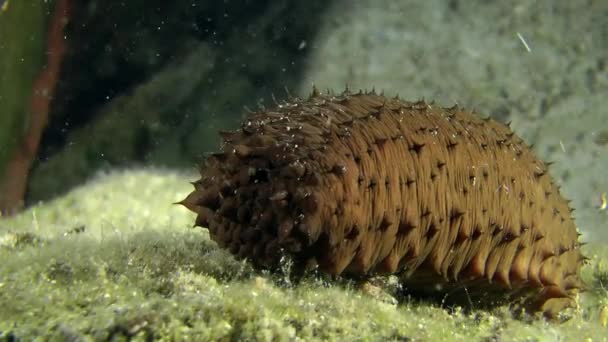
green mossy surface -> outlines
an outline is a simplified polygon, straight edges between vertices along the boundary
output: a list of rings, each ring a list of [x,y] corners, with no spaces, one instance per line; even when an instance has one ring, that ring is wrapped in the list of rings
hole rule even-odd
[[[313,274],[296,283],[281,274],[271,274],[252,270],[246,262],[237,261],[211,241],[206,229],[191,228],[195,216],[180,206],[170,204],[182,199],[192,188],[187,181],[195,179],[195,175],[163,170],[128,170],[99,175],[85,185],[51,202],[33,207],[18,216],[0,221],[0,337],[15,337],[27,340],[40,336],[62,340],[146,339],[151,337],[167,340],[371,340],[502,340],[548,341],[563,340],[603,340],[608,333],[601,323],[600,312],[608,302],[604,285],[608,280],[608,252],[604,246],[594,245],[585,248],[591,262],[582,271],[592,290],[581,296],[580,307],[571,313],[572,318],[561,324],[529,319],[515,320],[504,306],[490,310],[441,308],[439,304],[412,299],[382,300],[349,281],[331,281]]]
[[[32,86],[36,75],[39,71],[44,61],[46,22],[45,12],[49,6],[46,1],[13,1],[6,5],[6,10],[0,10],[0,177],[4,172],[5,166],[18,140],[25,131],[29,112],[29,98],[32,93]]]

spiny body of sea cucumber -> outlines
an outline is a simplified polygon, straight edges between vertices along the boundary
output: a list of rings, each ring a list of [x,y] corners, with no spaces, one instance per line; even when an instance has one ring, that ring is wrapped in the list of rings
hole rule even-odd
[[[196,225],[208,228],[212,239],[238,257],[246,257],[256,266],[277,267],[284,256],[290,257],[298,268],[316,265],[321,271],[334,275],[358,275],[400,273],[407,287],[423,290],[438,286],[445,291],[465,287],[484,293],[504,292],[526,300],[527,306],[551,316],[573,304],[575,295],[584,285],[580,277],[580,269],[585,259],[580,252],[579,234],[571,216],[571,209],[548,173],[546,164],[535,157],[530,148],[505,125],[490,119],[483,119],[459,107],[444,108],[421,101],[409,102],[369,92],[322,95],[315,90],[308,99],[292,99],[273,108],[252,113],[237,131],[224,133],[222,151],[209,156],[201,170],[201,179],[193,183],[195,190],[181,203],[197,214]]]

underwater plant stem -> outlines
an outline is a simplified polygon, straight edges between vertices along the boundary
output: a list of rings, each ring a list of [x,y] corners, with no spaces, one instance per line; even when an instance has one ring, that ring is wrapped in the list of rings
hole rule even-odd
[[[36,156],[43,131],[48,121],[49,108],[59,76],[61,64],[66,48],[66,41],[64,35],[64,29],[70,15],[70,0],[57,0],[52,14],[49,21],[47,36],[46,63],[34,81],[29,101],[29,116],[27,128],[23,136],[13,151],[4,171],[4,175],[0,182],[0,211],[3,215],[12,214],[20,210],[24,204],[24,198],[27,186],[27,181],[30,168]]]

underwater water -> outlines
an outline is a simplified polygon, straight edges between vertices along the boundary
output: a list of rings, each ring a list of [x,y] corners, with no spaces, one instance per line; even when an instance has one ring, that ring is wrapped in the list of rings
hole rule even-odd
[[[0,337],[28,339],[32,336],[115,338],[119,336],[209,340],[220,339],[451,339],[549,340],[587,337],[597,341],[605,337],[608,311],[604,282],[608,280],[608,212],[602,199],[608,191],[608,131],[607,94],[608,3],[600,1],[371,1],[235,1],[113,2],[58,0],[43,3],[0,0],[0,261]],[[446,107],[455,104],[509,125],[543,160],[554,162],[548,170],[570,205],[590,262],[581,271],[590,288],[568,321],[562,324],[513,319],[505,308],[490,310],[442,308],[440,304],[397,299],[395,285],[385,285],[385,297],[371,295],[348,281],[333,283],[313,276],[296,285],[279,275],[259,272],[217,247],[205,229],[191,229],[195,217],[184,208],[170,204],[182,200],[189,193],[198,162],[221,146],[218,130],[236,129],[250,110],[272,107],[291,96],[307,97],[314,86],[321,91],[371,90],[413,101],[424,99]]]

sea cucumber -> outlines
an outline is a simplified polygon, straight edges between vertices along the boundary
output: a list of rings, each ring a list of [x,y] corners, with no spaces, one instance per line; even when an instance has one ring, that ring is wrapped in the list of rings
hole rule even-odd
[[[585,285],[579,275],[585,258],[580,251],[579,233],[571,216],[571,208],[548,173],[548,165],[534,156],[530,148],[505,125],[489,118],[484,119],[457,106],[445,108],[421,101],[411,102],[370,92],[322,94],[315,90],[308,99],[293,98],[270,109],[262,109],[247,116],[239,130],[221,133],[223,140],[222,150],[209,156],[200,170],[201,179],[193,183],[195,190],[181,203],[197,214],[195,225],[208,228],[212,239],[238,257],[248,258],[255,266],[277,268],[282,257],[289,257],[299,269],[316,265],[320,271],[334,275],[363,275],[399,273],[408,288],[423,290],[440,288],[443,292],[465,287],[475,293],[502,292],[525,302],[525,307],[552,317],[565,308],[573,306],[575,296]]]

